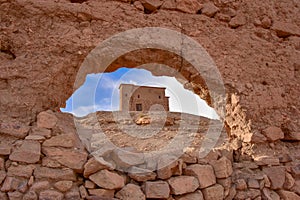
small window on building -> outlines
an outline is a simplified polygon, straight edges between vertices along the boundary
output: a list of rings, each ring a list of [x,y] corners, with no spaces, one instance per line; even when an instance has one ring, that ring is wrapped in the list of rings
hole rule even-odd
[[[127,97],[127,93],[126,92],[125,97]]]
[[[159,99],[161,99],[161,96],[159,94]]]
[[[136,111],[142,111],[142,104],[136,104]]]
[[[136,96],[139,98],[140,98],[140,95]]]

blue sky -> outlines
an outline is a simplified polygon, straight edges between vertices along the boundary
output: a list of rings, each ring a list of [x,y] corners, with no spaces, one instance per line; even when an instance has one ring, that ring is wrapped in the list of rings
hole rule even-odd
[[[208,106],[205,102],[192,92],[183,88],[183,85],[177,81],[174,77],[162,76],[153,76],[148,70],[133,68],[132,69],[126,68],[119,68],[117,71],[110,73],[88,74],[85,83],[66,101],[66,108],[61,108],[61,112],[70,112],[77,116],[84,116],[90,113],[101,110],[108,111],[115,111],[119,110],[119,85],[122,83],[129,83],[137,85],[166,87],[166,96],[170,96],[169,101],[170,111],[188,113],[216,119],[219,117],[212,108]]]

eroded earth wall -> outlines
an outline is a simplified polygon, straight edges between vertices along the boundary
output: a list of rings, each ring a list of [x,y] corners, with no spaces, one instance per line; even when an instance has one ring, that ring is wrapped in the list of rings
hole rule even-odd
[[[4,181],[1,189],[4,193],[17,191],[11,195],[22,196],[29,191],[27,187],[31,187],[33,170],[37,179],[52,179],[41,174],[48,174],[47,169],[39,169],[35,166],[25,165],[26,160],[18,160],[18,155],[30,146],[30,163],[39,164],[40,155],[48,156],[45,149],[41,154],[40,143],[29,137],[30,142],[23,142],[23,138],[36,129],[37,114],[46,110],[58,111],[72,94],[75,78],[80,66],[89,52],[104,40],[115,34],[132,28],[151,27],[163,27],[181,32],[193,38],[205,48],[214,60],[222,76],[225,85],[227,97],[226,114],[226,128],[235,156],[235,160],[256,159],[260,164],[246,166],[263,171],[271,181],[269,185],[266,178],[263,187],[259,176],[259,190],[255,181],[245,185],[243,181],[230,184],[248,192],[257,189],[266,196],[264,187],[271,188],[277,194],[272,193],[270,199],[277,195],[284,199],[290,199],[299,193],[299,157],[289,151],[298,152],[300,123],[299,99],[300,59],[300,6],[298,0],[266,1],[251,0],[247,1],[219,0],[211,1],[189,0],[98,1],[94,0],[80,1],[0,0],[0,131],[2,143],[14,144],[15,156],[11,156],[11,147],[1,147],[1,176]],[[61,180],[69,179],[75,170],[81,170],[85,161],[85,153],[81,153],[83,161],[78,168],[65,163],[60,165],[71,168],[70,174],[59,174]],[[187,79],[197,86],[197,79],[193,75],[193,70],[183,67]],[[63,133],[48,134],[53,131],[51,126],[46,130],[38,130],[44,139]],[[28,176],[21,175],[23,182],[15,179],[19,168],[23,172],[25,167],[28,171]],[[278,174],[285,174],[278,186]],[[43,195],[47,196],[51,187],[47,186]],[[264,170],[261,166],[268,165],[276,167]],[[129,65],[132,61],[125,59],[122,65]],[[283,181],[289,181],[291,186],[283,186]],[[256,198],[259,191],[255,191],[250,198]],[[184,178],[196,184],[193,178]],[[63,150],[52,151],[59,155]],[[13,174],[8,170],[14,166]],[[297,193],[286,193],[286,189]],[[104,171],[102,175],[106,177],[108,172]],[[251,156],[244,158],[243,153]],[[72,176],[72,181],[79,179]],[[216,159],[222,158],[221,153]],[[6,135],[13,137],[12,141]],[[282,158],[286,154],[291,156]],[[10,197],[18,199],[23,197]],[[2,190],[4,182],[6,186]]]

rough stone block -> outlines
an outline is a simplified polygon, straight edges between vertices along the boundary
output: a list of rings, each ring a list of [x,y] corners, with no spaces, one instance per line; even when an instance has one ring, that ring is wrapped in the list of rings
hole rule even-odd
[[[76,181],[76,175],[73,170],[69,169],[58,169],[43,167],[38,167],[34,170],[34,174],[35,178],[58,180],[65,180]]]
[[[111,172],[105,169],[89,176],[90,181],[91,180],[99,186],[103,188],[112,190],[115,189],[119,189],[123,187],[125,181],[123,177],[114,172]]]
[[[177,177],[171,177],[168,181],[169,184],[171,188],[171,193],[176,195],[180,195],[193,192],[199,187],[199,183],[197,178],[193,176],[179,176]]]
[[[216,177],[219,178],[225,178],[229,177],[232,173],[233,172],[232,165],[231,161],[227,158],[225,157],[223,157],[216,161],[212,161],[211,164],[213,166],[215,173]]]
[[[223,200],[224,198],[224,189],[221,185],[217,184],[216,184],[212,186],[204,189],[202,190],[204,197],[205,200]]]
[[[113,170],[115,167],[114,165],[109,162],[105,161],[102,157],[96,157],[98,158],[93,157],[89,159],[84,166],[84,177],[87,177],[92,174],[100,170],[105,169]]]
[[[284,200],[299,200],[300,198],[300,196],[295,193],[290,191],[280,190],[279,189],[278,193],[280,197]]]
[[[169,197],[170,193],[170,189],[168,183],[164,181],[159,181],[151,182],[147,181],[146,183],[145,181],[144,189],[146,196],[146,198],[152,198],[156,199],[160,198],[165,199]]]
[[[90,189],[88,190],[90,195],[93,195],[98,197],[107,198],[113,198],[114,196],[115,190],[99,189]]]
[[[58,119],[52,111],[49,110],[47,111],[42,112],[37,115],[37,126],[43,128],[49,128],[49,129],[53,128],[56,124],[58,120]]]
[[[204,198],[202,192],[200,190],[196,190],[198,191],[191,193],[179,196],[180,197],[176,197],[176,200],[204,200]]]
[[[62,193],[55,190],[43,190],[45,191],[41,191],[39,195],[39,200],[63,200],[64,195]]]
[[[40,143],[36,141],[24,140],[21,146],[13,151],[11,155],[10,153],[9,159],[13,161],[23,162],[28,163],[35,163],[39,161],[40,159],[41,151],[41,147]]]
[[[283,188],[283,187],[285,180],[285,167],[281,166],[278,166],[274,167],[269,167],[263,168],[263,172],[267,175],[270,180],[271,184],[271,189],[279,189]]]
[[[132,184],[127,184],[126,186],[122,188],[119,192],[116,193],[115,197],[116,197],[123,200],[144,200],[146,199],[144,194],[139,186]]]
[[[284,134],[282,130],[279,128],[274,126],[270,126],[272,127],[269,127],[263,130],[262,133],[267,139],[269,141],[273,142],[284,138]]]
[[[42,151],[45,155],[53,160],[58,162],[60,164],[75,170],[82,171],[85,163],[87,159],[87,153],[82,150],[70,149],[51,147],[44,147],[43,146]]]
[[[200,188],[205,188],[215,184],[216,182],[216,178],[212,166],[208,165],[204,165],[196,164],[188,166],[184,171],[184,174],[187,175],[197,176],[199,182]]]

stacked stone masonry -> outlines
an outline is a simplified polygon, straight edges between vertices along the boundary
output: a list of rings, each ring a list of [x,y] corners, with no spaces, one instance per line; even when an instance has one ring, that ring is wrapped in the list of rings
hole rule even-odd
[[[232,150],[224,149],[214,149],[204,158],[200,158],[187,152],[173,162],[161,168],[159,162],[156,170],[136,173],[116,170],[116,165],[110,163],[101,158],[89,155],[83,146],[72,123],[73,118],[69,114],[55,113],[49,110],[38,114],[37,122],[30,126],[15,122],[1,125],[1,138],[7,138],[0,142],[0,199],[25,200],[33,200],[92,199],[141,200],[145,199],[206,200],[229,200],[233,199],[240,200],[246,199],[287,200],[298,200],[300,196],[300,166],[299,157],[284,155],[277,157],[258,158],[252,160],[236,161]],[[6,127],[10,127],[10,131],[4,131]],[[168,154],[163,160],[168,160]],[[18,137],[15,132],[19,132]]]

